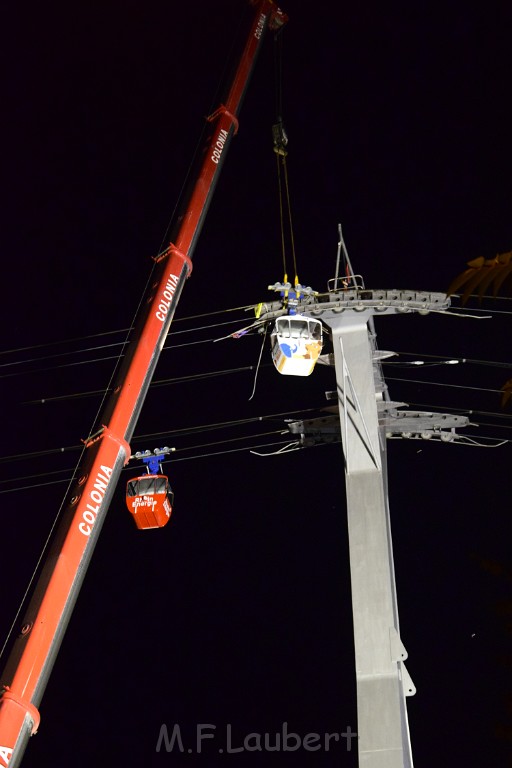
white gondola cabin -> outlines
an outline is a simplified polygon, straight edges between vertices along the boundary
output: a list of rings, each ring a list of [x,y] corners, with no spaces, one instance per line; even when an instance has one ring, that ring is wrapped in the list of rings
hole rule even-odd
[[[146,474],[128,481],[126,492],[126,500],[127,506],[138,528],[143,529],[160,528],[166,525],[171,516],[174,496],[167,477],[163,475]]]
[[[277,318],[271,337],[272,358],[275,366],[279,372],[284,375],[307,376],[311,373],[322,350],[323,338],[321,321],[296,314]]]

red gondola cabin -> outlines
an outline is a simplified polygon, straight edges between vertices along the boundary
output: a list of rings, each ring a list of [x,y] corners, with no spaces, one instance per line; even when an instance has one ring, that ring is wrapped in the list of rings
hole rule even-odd
[[[128,481],[126,493],[126,500],[127,506],[138,528],[142,529],[161,528],[167,524],[171,515],[174,496],[170,486],[168,478],[164,475],[154,475],[146,474]]]

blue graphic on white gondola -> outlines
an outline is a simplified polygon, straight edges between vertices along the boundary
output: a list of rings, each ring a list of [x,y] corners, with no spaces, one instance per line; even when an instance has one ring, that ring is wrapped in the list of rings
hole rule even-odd
[[[298,345],[296,343],[292,348],[289,344],[285,343],[281,343],[279,346],[282,351],[286,357],[291,358],[296,353],[298,349]]]

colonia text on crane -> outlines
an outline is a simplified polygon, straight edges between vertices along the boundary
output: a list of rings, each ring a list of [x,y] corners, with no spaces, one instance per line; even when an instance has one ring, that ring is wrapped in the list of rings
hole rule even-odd
[[[162,295],[163,297],[156,313],[156,318],[163,323],[166,317],[179,280],[179,277],[171,273],[168,279]]]
[[[228,135],[228,133],[225,129],[221,129],[218,136],[211,156],[211,160],[216,164],[218,164]]]
[[[112,468],[104,465],[102,465],[96,477],[96,481],[89,495],[91,501],[87,504],[82,516],[84,520],[78,525],[79,529],[85,536],[89,536],[99,510],[100,505],[104,497],[109,480],[112,474]],[[92,506],[91,502],[95,503],[95,506]]]

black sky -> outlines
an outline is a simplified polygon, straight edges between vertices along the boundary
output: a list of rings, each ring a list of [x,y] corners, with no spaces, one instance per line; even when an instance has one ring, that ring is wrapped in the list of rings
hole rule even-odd
[[[197,723],[232,724],[235,736],[282,729],[323,733],[357,728],[343,469],[339,444],[268,459],[241,452],[187,461],[186,447],[242,435],[230,428],[185,439],[170,432],[211,423],[324,408],[335,374],[320,366],[307,381],[277,376],[266,349],[254,399],[253,370],[151,388],[134,438],[133,449],[156,448],[154,432],[178,451],[167,467],[177,497],[172,523],[161,532],[138,533],[124,508],[124,479],[117,492],[41,707],[42,727],[27,749],[23,766],[114,765],[272,765],[356,766],[355,755],[336,745],[327,753],[222,755],[208,744],[203,755],[155,753],[160,725],[179,723],[188,739]],[[144,3],[21,5],[4,10],[3,145],[3,351],[129,328],[200,136],[204,118],[216,105],[215,97],[245,0],[189,5],[148,0]],[[443,291],[470,259],[511,250],[512,169],[509,132],[511,10],[499,2],[472,10],[467,4],[341,4],[333,8],[292,1],[283,42],[283,114],[289,137],[289,167],[299,278],[321,292],[334,271],[339,221],[356,271],[364,275],[366,285]],[[437,765],[505,765],[511,758],[509,445],[495,449],[394,441],[389,446],[390,501],[402,640],[409,652],[408,670],[419,692],[407,702],[416,768]],[[188,317],[271,299],[266,286],[282,278],[275,169],[270,130],[275,117],[273,42],[268,36],[241,110],[240,123],[215,194],[171,332],[229,320],[229,314],[185,321]],[[45,360],[40,357],[120,341],[116,336],[3,355],[3,457],[77,445],[87,435],[101,398],[67,396],[107,387],[114,360],[62,367],[64,363],[116,354],[118,347]],[[378,347],[399,352],[509,362],[508,314],[494,314],[490,321],[442,317],[390,317],[377,321]],[[9,627],[66,489],[59,483],[3,494],[2,638]],[[384,368],[392,398],[417,408],[501,412],[498,391],[509,375],[505,368],[469,364],[428,368]],[[259,338],[173,348],[163,353],[155,379],[160,380],[256,365]],[[68,449],[61,454],[2,463],[2,479],[43,474],[14,487],[60,478],[46,473],[73,469],[78,453]],[[509,436],[495,418],[479,415],[470,434]],[[480,308],[509,312],[510,303],[485,300]],[[172,346],[200,338],[193,333],[169,337]],[[283,417],[262,424],[261,431],[284,429]],[[203,333],[203,339],[226,335],[222,326]],[[63,400],[26,403],[66,395]]]

